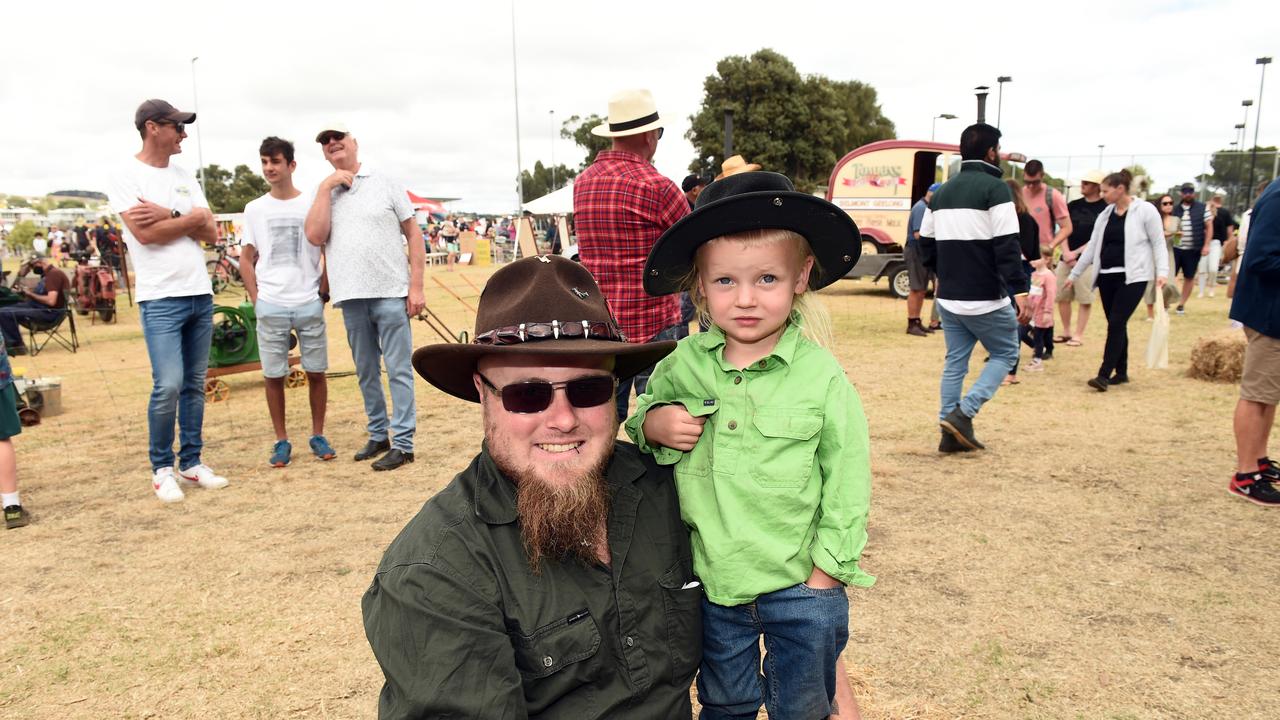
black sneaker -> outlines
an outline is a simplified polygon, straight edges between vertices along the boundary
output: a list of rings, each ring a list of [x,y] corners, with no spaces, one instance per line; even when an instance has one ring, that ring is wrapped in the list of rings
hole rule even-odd
[[[1280,467],[1272,460],[1268,457],[1259,458],[1259,471],[1265,479],[1273,483],[1280,482]]]
[[[9,356],[27,356],[29,353],[25,345],[16,345],[7,347],[6,351]]]
[[[986,447],[974,437],[972,419],[964,415],[958,406],[939,422],[943,430],[952,435],[957,442],[967,448],[980,450]]]
[[[939,453],[949,453],[970,452],[972,449],[963,445],[957,440],[949,432],[943,431],[941,435],[940,443],[938,449]]]
[[[30,516],[29,512],[19,505],[11,505],[3,508],[4,517],[6,529],[14,529],[26,526],[30,521]]]
[[[1102,377],[1098,377],[1090,378],[1087,382],[1088,385],[1100,392],[1106,392],[1108,388],[1109,382],[1107,378]]]
[[[1118,385],[1125,384],[1129,383],[1129,379],[1127,375],[1120,375],[1116,374],[1111,376],[1108,380],[1108,385]]]
[[[364,447],[354,455],[354,461],[364,461],[378,456],[390,449],[390,440],[385,440],[377,441],[370,439]]]
[[[398,468],[406,464],[414,462],[414,454],[402,451],[396,448],[392,448],[380,459],[371,464],[372,470],[379,471],[386,471]]]
[[[1229,492],[1256,504],[1266,507],[1273,507],[1280,506],[1280,490],[1276,489],[1271,481],[1267,479],[1260,473],[1242,474],[1236,473],[1229,484]]]

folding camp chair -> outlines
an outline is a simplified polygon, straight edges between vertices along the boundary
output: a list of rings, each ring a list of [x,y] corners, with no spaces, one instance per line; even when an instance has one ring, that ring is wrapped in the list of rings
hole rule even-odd
[[[30,355],[35,356],[52,340],[73,353],[77,351],[79,343],[75,325],[74,312],[69,308],[64,307],[61,317],[57,320],[40,322],[24,318],[19,320],[19,324],[27,328],[30,339],[28,346]],[[63,324],[69,324],[69,333],[64,333]]]

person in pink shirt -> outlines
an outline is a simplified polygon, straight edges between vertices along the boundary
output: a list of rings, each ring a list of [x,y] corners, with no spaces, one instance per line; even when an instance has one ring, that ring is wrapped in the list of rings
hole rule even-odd
[[[1036,221],[1040,232],[1040,245],[1047,245],[1054,249],[1068,240],[1072,232],[1073,226],[1064,194],[1046,183],[1044,164],[1039,160],[1033,159],[1026,164],[1023,180],[1022,195],[1028,211]]]
[[[1057,291],[1057,279],[1051,267],[1053,250],[1050,246],[1042,245],[1040,249],[1040,257],[1031,263],[1034,270],[1030,279],[1029,301],[1031,306],[1031,321],[1020,328],[1020,335],[1023,342],[1033,348],[1034,356],[1028,367],[1028,371],[1043,371],[1043,360],[1052,359],[1052,340],[1054,327],[1053,310],[1055,306]]]

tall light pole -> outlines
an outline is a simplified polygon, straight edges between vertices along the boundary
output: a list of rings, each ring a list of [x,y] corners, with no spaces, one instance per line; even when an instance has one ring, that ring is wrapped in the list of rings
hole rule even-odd
[[[1002,113],[1002,96],[1003,84],[1007,82],[1012,82],[1012,76],[1000,76],[997,78],[998,84],[998,106],[996,127],[1000,128]]]
[[[1242,124],[1237,126],[1240,130],[1240,144],[1242,150],[1245,140],[1245,128],[1247,125],[1247,121],[1249,112],[1249,108],[1253,105],[1254,101],[1251,99],[1246,99],[1242,101],[1242,106],[1244,109],[1244,116]]]
[[[556,134],[555,125],[555,112],[553,108],[550,110],[551,126],[551,170],[552,178],[551,191],[558,189],[556,183],[556,171],[554,151]]]
[[[202,136],[201,129],[202,125],[197,125],[195,129],[197,139],[198,161],[199,166],[197,175],[201,188],[202,192],[207,198],[207,191],[205,185],[205,172],[202,153]],[[198,118],[199,113],[198,108],[198,100],[195,69],[195,63],[199,59],[197,55],[191,59],[191,72],[193,88],[193,111]]]
[[[1231,144],[1236,145],[1241,145],[1244,141],[1244,130],[1246,126],[1243,122],[1234,126],[1236,132],[1234,136],[1236,140]]]
[[[1098,169],[1101,170],[1103,163],[1103,152],[1106,144],[1100,144],[1096,147],[1098,147],[1099,151],[1098,162]]]
[[[1256,162],[1259,128],[1260,130],[1261,107],[1265,77],[1265,67],[1272,62],[1272,57],[1260,57],[1256,59],[1255,63],[1262,66],[1260,84],[1260,88],[1257,100],[1258,109],[1255,115],[1255,137],[1251,153],[1251,158],[1249,176],[1249,181],[1246,192],[1252,194],[1254,183],[1254,171]]]
[[[949,120],[958,118],[957,116],[952,114],[943,113],[933,117],[931,125],[931,141],[935,141],[936,131],[936,120],[939,119]]]
[[[522,213],[523,205],[523,195],[522,168],[520,136],[517,59],[515,1],[511,1],[512,48],[513,70],[513,85],[517,171],[517,222]]]
[[[986,102],[989,89],[990,88],[984,85],[975,87],[975,95],[977,99],[977,123],[985,123]]]

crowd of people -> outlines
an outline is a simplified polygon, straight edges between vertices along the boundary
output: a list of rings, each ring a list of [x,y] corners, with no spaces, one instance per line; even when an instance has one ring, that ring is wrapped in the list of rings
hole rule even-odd
[[[267,463],[280,468],[293,462],[283,389],[290,335],[296,333],[311,395],[310,452],[322,462],[338,456],[324,432],[327,356],[326,302],[340,309],[367,417],[366,443],[351,457],[383,472],[415,462],[415,374],[450,396],[482,406],[484,443],[471,463],[427,503],[390,544],[362,601],[365,632],[386,680],[379,696],[379,717],[689,717],[693,683],[705,718],[752,718],[764,706],[773,717],[860,717],[841,658],[850,634],[847,586],[869,587],[875,579],[861,568],[871,496],[870,431],[857,391],[834,355],[832,323],[814,292],[847,275],[861,253],[860,233],[848,214],[821,198],[795,191],[790,179],[730,157],[715,180],[691,177],[680,188],[652,166],[665,125],[650,92],[616,93],[594,134],[610,141],[573,185],[580,264],[551,252],[508,263],[489,279],[479,300],[473,340],[413,348],[409,320],[424,309],[423,272],[433,242],[449,248],[470,221],[447,217],[423,237],[401,182],[360,161],[358,140],[342,122],[328,123],[314,137],[333,170],[312,193],[294,186],[294,145],[273,135],[258,147],[269,192],[246,207],[243,277],[255,309],[267,404],[276,438]],[[1177,309],[1185,309],[1199,263],[1231,219],[1185,193],[1181,207],[1134,198],[1129,172],[1090,173],[1080,199],[1067,203],[1033,160],[1020,186],[1001,177],[999,129],[979,122],[960,135],[961,171],[930,189],[912,216],[907,251],[912,276],[908,334],[945,337],[937,426],[942,454],[983,450],[973,424],[979,409],[1016,375],[1022,342],[1033,348],[1028,370],[1041,370],[1060,344],[1080,347],[1095,287],[1109,325],[1099,367],[1088,385],[1100,391],[1129,382],[1127,321],[1151,288],[1158,303],[1176,267],[1185,277]],[[188,489],[222,489],[230,482],[202,461],[203,388],[212,328],[212,292],[201,245],[216,236],[212,216],[195,178],[172,162],[196,115],[150,99],[134,115],[143,148],[119,169],[108,194],[134,262],[142,327],[155,381],[148,406],[150,481],[159,501],[180,502]],[[1239,459],[1229,490],[1260,505],[1280,505],[1277,468],[1265,455],[1280,384],[1280,181],[1256,202],[1247,254],[1231,248],[1239,274],[1231,316],[1243,325],[1249,342],[1236,420]],[[18,432],[0,407],[0,494],[19,511],[10,437]],[[991,356],[966,393],[970,355],[980,342]],[[932,282],[936,317],[926,326],[919,315]],[[9,392],[7,355],[0,357],[0,394]],[[477,232],[500,233],[481,219]]]

